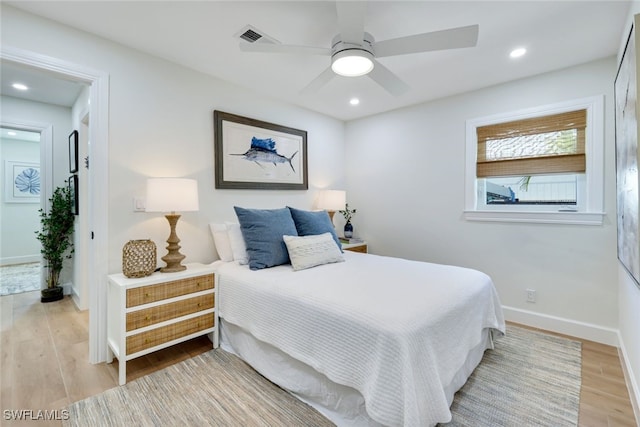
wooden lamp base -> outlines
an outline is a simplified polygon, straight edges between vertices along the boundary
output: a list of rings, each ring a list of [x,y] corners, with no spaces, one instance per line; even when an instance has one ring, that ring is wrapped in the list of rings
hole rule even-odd
[[[180,241],[175,230],[178,221],[181,215],[172,213],[165,215],[169,223],[171,231],[168,239],[167,240],[168,245],[166,248],[169,253],[161,258],[167,265],[159,270],[164,273],[171,272],[176,272],[186,270],[186,266],[180,264],[181,262],[186,256],[180,253],[179,250],[182,247],[178,244]]]

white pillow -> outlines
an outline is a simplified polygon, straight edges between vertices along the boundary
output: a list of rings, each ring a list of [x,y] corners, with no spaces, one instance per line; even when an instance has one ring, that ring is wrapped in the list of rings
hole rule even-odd
[[[248,264],[249,260],[243,235],[242,234],[239,223],[229,222],[225,223],[227,230],[228,237],[230,245],[234,260],[239,262],[239,264],[244,265]]]
[[[297,236],[292,236],[284,235],[283,239],[287,247],[293,270],[297,271],[325,264],[340,262],[344,261],[343,255],[334,240],[331,234],[327,232],[319,235]]]
[[[232,249],[229,238],[227,225],[223,224],[215,223],[210,223],[209,226],[213,237],[216,250],[221,260],[225,262],[230,262],[234,260]]]

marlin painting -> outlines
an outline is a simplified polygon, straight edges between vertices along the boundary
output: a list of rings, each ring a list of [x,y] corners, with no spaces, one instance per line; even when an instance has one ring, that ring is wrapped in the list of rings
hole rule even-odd
[[[255,137],[252,137],[250,149],[242,154],[230,154],[237,156],[243,156],[244,160],[252,161],[262,167],[261,162],[266,163],[272,163],[276,165],[279,163],[289,163],[289,164],[295,174],[295,170],[291,161],[298,152],[296,152],[288,158],[278,153],[275,148],[276,142],[271,138],[260,139]]]

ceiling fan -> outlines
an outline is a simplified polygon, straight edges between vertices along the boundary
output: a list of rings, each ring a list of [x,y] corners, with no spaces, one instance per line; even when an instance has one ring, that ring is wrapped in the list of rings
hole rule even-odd
[[[375,41],[372,35],[364,31],[365,1],[337,1],[336,4],[340,33],[333,38],[331,48],[261,43],[240,42],[240,50],[248,52],[281,53],[290,54],[311,54],[331,57],[331,65],[302,90],[302,94],[315,92],[332,79],[337,74],[350,77],[366,75],[393,95],[398,96],[406,92],[410,87],[379,62],[376,58],[440,50],[474,47],[477,43],[479,25],[473,25],[379,41]]]

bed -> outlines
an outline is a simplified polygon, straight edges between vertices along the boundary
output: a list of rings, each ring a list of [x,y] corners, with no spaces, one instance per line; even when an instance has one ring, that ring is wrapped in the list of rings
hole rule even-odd
[[[221,260],[215,262],[222,348],[237,354],[264,376],[313,406],[340,426],[428,426],[451,421],[450,406],[456,391],[463,385],[481,360],[485,350],[493,347],[493,339],[505,333],[505,325],[499,299],[491,279],[484,273],[471,269],[339,250],[335,232],[318,233],[333,227],[325,213],[298,211],[292,208],[270,211],[235,209],[241,224],[210,225]],[[228,232],[220,235],[220,227]]]

